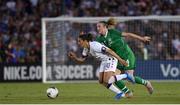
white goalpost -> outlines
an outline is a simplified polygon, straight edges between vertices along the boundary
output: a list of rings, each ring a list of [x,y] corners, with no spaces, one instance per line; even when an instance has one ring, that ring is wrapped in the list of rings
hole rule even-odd
[[[78,46],[76,40],[77,37],[81,31],[93,33],[95,38],[98,34],[96,28],[96,23],[100,21],[106,21],[111,17],[58,17],[54,18],[42,18],[42,55],[43,61],[42,59],[43,77],[43,83],[55,83],[64,82],[85,81],[83,80],[90,81],[97,80],[98,76],[97,75],[98,66],[95,60],[91,59],[84,64],[77,64],[72,61],[68,59],[67,55],[68,51],[73,51],[80,54],[80,50],[78,50]],[[143,47],[148,49],[147,55],[146,59],[153,60],[160,60],[153,51],[156,51],[155,47],[157,46],[156,42],[167,43],[164,46],[167,51],[170,57],[175,56],[170,53],[172,43],[168,41],[168,37],[173,39],[175,35],[176,36],[180,34],[180,16],[139,16],[135,17],[114,17],[118,23],[116,29],[121,31],[125,31],[135,33],[141,35],[151,35],[152,40],[157,40],[146,46],[142,45]],[[135,54],[138,59],[144,60],[143,52],[139,48],[141,45],[140,41],[135,42],[130,39],[126,39],[127,43],[131,46],[132,44],[132,49],[136,50]],[[147,73],[149,72],[144,72],[144,74],[151,75]],[[156,79],[156,77],[151,77]],[[163,59],[167,60],[168,58]]]

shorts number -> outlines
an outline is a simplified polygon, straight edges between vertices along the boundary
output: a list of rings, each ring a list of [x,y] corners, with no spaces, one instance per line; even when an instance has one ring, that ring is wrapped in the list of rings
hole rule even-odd
[[[108,69],[110,67],[111,63],[107,63],[104,67],[104,70]]]

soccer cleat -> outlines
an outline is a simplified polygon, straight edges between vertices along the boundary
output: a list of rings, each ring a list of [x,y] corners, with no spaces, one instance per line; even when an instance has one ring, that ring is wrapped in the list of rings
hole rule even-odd
[[[127,77],[128,80],[134,84],[135,84],[135,79],[133,75],[126,73]]]
[[[132,91],[128,91],[125,95],[126,98],[132,98],[133,96],[133,92]]]
[[[147,84],[145,85],[150,95],[151,94],[152,94],[154,90],[150,82],[151,81],[147,81]]]
[[[122,98],[124,93],[122,92],[120,93],[118,93],[115,97],[116,100],[118,100]]]

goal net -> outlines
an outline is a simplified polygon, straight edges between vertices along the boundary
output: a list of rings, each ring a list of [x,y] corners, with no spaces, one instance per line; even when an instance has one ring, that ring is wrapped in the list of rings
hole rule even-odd
[[[119,31],[135,33],[141,36],[149,36],[153,39],[149,44],[145,44],[140,41],[129,38],[124,38],[134,52],[136,56],[137,62],[137,66],[138,70],[136,70],[136,74],[142,76],[146,79],[156,79],[160,80],[169,79],[180,79],[179,72],[180,72],[179,67],[176,61],[180,59],[180,54],[179,56],[180,50],[179,44],[180,34],[180,16],[141,16],[139,17],[113,17],[116,19],[117,23],[116,27]],[[67,54],[70,50],[80,55],[82,49],[77,45],[77,37],[80,32],[92,33],[95,38],[98,34],[96,28],[96,23],[100,21],[106,21],[111,17],[81,17],[83,18],[77,17],[59,17],[55,18],[42,18],[42,26],[43,48],[43,82],[45,83],[74,81],[93,80],[97,80],[98,76],[98,61],[90,57],[89,56],[89,60],[82,64],[78,64],[68,58]],[[171,70],[171,68],[177,66],[177,70]],[[157,73],[155,76],[153,72]]]

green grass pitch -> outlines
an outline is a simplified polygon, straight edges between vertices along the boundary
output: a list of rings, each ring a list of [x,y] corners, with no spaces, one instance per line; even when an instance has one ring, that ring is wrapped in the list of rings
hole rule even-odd
[[[0,104],[21,104],[19,103],[26,104],[124,104],[122,103],[131,104],[180,104],[180,82],[154,82],[152,83],[153,85],[155,90],[153,95],[149,95],[145,87],[144,86],[135,84],[135,85],[128,83],[127,86],[134,91],[134,97],[130,99],[122,98],[124,99],[119,100],[115,100],[114,98],[115,94],[111,92],[104,87],[100,85],[97,83],[65,83],[53,84],[31,83],[0,83]],[[59,89],[60,93],[58,97],[55,99],[49,99],[46,95],[46,89],[51,86],[55,86]]]

